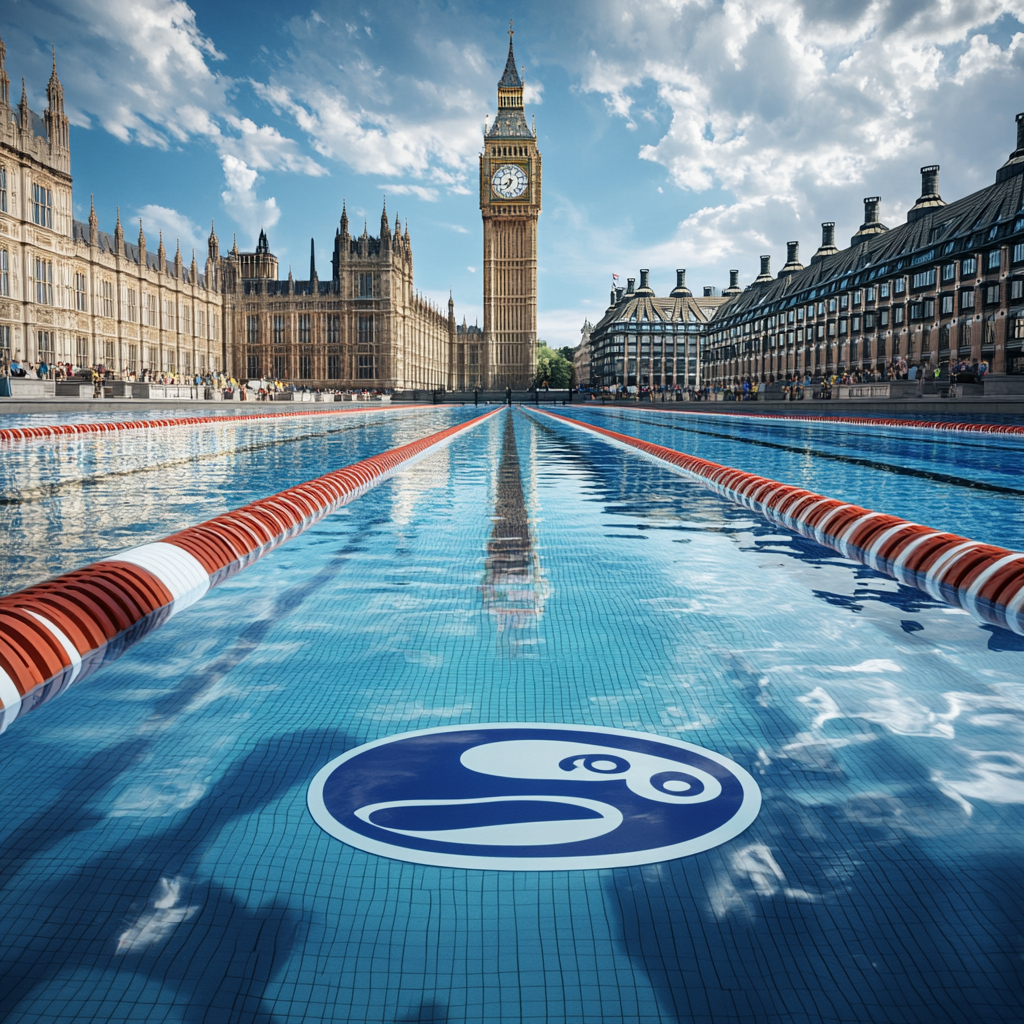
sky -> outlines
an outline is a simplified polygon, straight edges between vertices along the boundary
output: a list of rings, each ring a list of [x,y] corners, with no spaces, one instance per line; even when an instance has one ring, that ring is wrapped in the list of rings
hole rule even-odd
[[[359,233],[364,218],[375,235],[383,202],[410,225],[417,287],[441,306],[453,292],[458,319],[480,320],[482,233],[476,182],[484,119],[496,111],[496,85],[507,55],[509,17],[514,19],[516,62],[525,68],[527,117],[535,115],[544,173],[538,272],[538,334],[554,346],[575,345],[584,319],[596,322],[606,309],[611,282],[649,267],[659,295],[673,287],[675,268],[686,268],[689,287],[726,286],[733,267],[745,286],[757,275],[762,252],[780,269],[789,240],[799,240],[805,264],[820,242],[820,222],[836,221],[837,244],[846,244],[863,219],[863,196],[880,195],[883,223],[899,225],[920,192],[920,166],[939,163],[941,193],[948,202],[988,184],[1015,144],[1014,115],[1024,109],[1024,0],[570,0],[493,3],[486,0],[378,0],[374,3],[144,0],[4,0],[0,14],[13,102],[25,77],[31,107],[43,111],[53,43],[71,122],[75,214],[85,220],[93,193],[102,230],[113,230],[117,205],[125,222],[142,218],[151,249],[160,230],[170,252],[179,239],[187,263],[194,246],[201,263],[212,219],[223,248],[252,249],[262,227],[285,273],[308,278],[310,237],[315,240],[320,277],[326,276],[343,200]]]

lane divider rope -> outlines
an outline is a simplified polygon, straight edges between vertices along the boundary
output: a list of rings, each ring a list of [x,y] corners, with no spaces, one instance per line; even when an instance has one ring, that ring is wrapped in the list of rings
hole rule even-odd
[[[500,406],[475,418],[308,481],[157,541],[137,547],[0,598],[0,733],[20,715],[41,705],[118,657],[135,642],[202,598],[208,591],[391,476],[502,411]]]
[[[313,416],[331,414],[380,412],[417,407],[410,405],[388,406],[376,408],[340,408],[299,410],[262,414],[241,414],[226,416],[183,417],[141,420],[107,421],[0,429],[0,443],[10,443],[69,436],[146,429],[204,425],[219,425],[247,421],[275,420],[284,417]]]
[[[531,415],[540,414],[602,437],[607,442],[671,468],[773,523],[929,594],[933,598],[963,609],[977,619],[1024,635],[1024,554],[989,545],[844,502],[683,453],[598,426],[544,410],[528,410]]]
[[[815,416],[811,414],[797,414],[769,413],[763,414],[714,412],[710,410],[684,409],[660,409],[653,402],[649,407],[637,406],[635,411],[677,415],[689,415],[729,420],[736,419],[759,421],[787,421],[814,424],[834,424],[838,423],[869,426],[900,427],[955,432],[1013,435],[1024,435],[1024,426],[1008,424],[979,424],[938,421],[921,421],[892,418],[840,416]],[[595,406],[603,410],[604,406]]]

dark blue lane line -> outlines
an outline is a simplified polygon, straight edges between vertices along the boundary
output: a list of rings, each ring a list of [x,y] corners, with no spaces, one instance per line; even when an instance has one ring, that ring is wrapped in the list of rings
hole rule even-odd
[[[884,472],[942,483],[954,486],[997,493],[1024,496],[1024,490],[1001,485],[988,483],[933,471],[906,468],[847,455],[816,451],[810,448],[785,445],[779,443],[740,437],[700,429],[690,426],[684,426],[640,420],[631,420],[658,429],[667,429],[697,434],[797,454],[864,467]],[[627,416],[617,416],[613,418],[630,421]]]

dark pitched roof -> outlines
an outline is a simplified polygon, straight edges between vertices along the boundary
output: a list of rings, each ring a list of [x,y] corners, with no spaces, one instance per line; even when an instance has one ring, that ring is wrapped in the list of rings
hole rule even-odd
[[[660,323],[679,322],[697,324],[706,323],[710,318],[700,304],[700,300],[692,297],[675,297],[661,298],[651,295],[627,294],[616,306],[609,308],[593,330],[593,335],[616,323],[643,322]]]
[[[822,294],[918,267],[923,269],[961,253],[982,249],[1008,234],[1024,229],[1024,217],[1018,217],[1024,201],[1024,174],[1017,174],[959,200],[929,211],[918,219],[901,225],[811,264],[806,268],[768,283],[750,286],[721,309],[716,319],[720,321],[795,305],[812,297],[810,293]]]
[[[112,234],[102,231],[97,232],[97,242],[98,252],[115,254],[115,242]],[[89,244],[90,235],[88,223],[74,219],[72,236],[74,241]],[[126,243],[127,258],[138,264],[139,254],[138,247],[130,243]],[[147,252],[147,265],[154,270],[158,270],[158,254]],[[189,266],[182,265],[182,279],[186,284],[190,282],[191,271]],[[201,286],[205,286],[205,275],[197,272],[197,283]],[[169,266],[173,266],[173,261],[168,261]]]

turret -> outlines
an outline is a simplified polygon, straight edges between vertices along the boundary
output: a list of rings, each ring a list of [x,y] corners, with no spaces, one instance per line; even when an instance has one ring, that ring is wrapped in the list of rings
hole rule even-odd
[[[48,105],[44,115],[44,119],[51,151],[58,150],[65,152],[69,150],[69,123],[64,110],[63,89],[57,74],[56,65],[55,50],[52,50],[53,59],[51,76],[47,86],[47,95]]]
[[[94,198],[92,194],[90,196],[90,212],[88,220],[89,230],[89,245],[92,247],[98,247],[98,220],[94,206]]]
[[[23,76],[22,81],[22,93],[19,105],[19,125],[20,131],[24,134],[31,134],[31,115],[28,103],[25,80]]]
[[[120,221],[119,212],[119,205],[117,209],[116,221],[114,233],[114,241],[115,255],[122,258],[125,254],[123,229]]]
[[[143,229],[141,217],[139,223],[138,247],[139,255],[139,265],[144,268],[146,265],[146,238]]]
[[[0,108],[8,109],[10,105],[9,90],[9,80],[5,68],[5,62],[6,48],[1,38],[0,40]],[[8,118],[4,118],[5,124]]]
[[[182,280],[183,274],[183,263],[180,248],[180,239],[176,239],[176,251],[174,259],[174,275],[179,281]]]
[[[312,283],[317,281],[317,277],[315,257],[315,240],[311,237],[310,252],[310,266],[309,279]]]
[[[162,238],[162,229],[159,233],[159,241],[157,255],[157,269],[158,273],[164,273],[166,270],[166,252]],[[140,223],[140,231],[141,229],[141,221]]]
[[[382,210],[380,225],[380,245],[382,253],[390,249],[391,238],[390,227],[386,210],[386,197],[384,197],[384,202]]]
[[[198,274],[196,260],[195,250],[193,247],[190,268],[190,285],[196,286]]]
[[[211,231],[208,240],[208,259],[216,261],[219,257],[219,241],[215,232],[213,219],[211,222]]]

